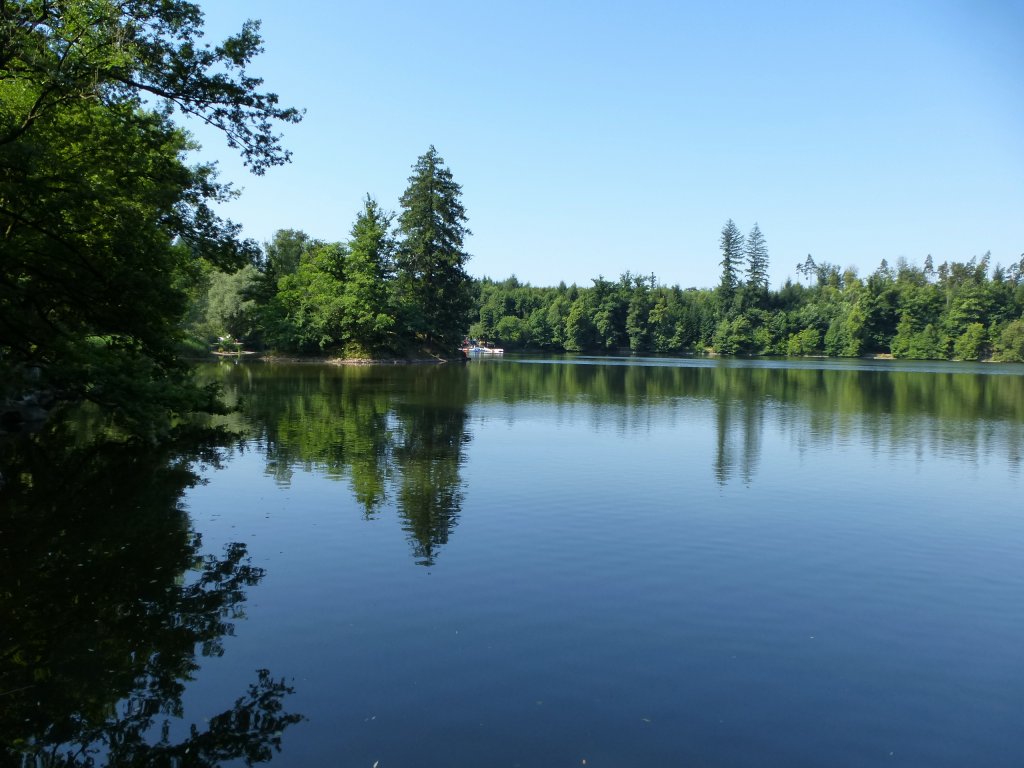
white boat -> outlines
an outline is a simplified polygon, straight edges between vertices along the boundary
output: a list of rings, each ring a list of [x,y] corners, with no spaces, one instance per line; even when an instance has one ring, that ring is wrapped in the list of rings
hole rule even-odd
[[[500,348],[487,347],[483,346],[474,345],[463,349],[465,353],[470,356],[491,355],[500,355],[504,353],[504,350]]]

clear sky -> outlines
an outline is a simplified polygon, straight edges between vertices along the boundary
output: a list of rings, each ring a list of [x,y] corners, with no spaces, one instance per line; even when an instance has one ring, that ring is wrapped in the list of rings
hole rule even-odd
[[[245,190],[224,212],[260,243],[281,228],[301,229],[322,240],[345,240],[365,194],[394,210],[416,158],[433,143],[461,185],[473,235],[467,241],[470,274],[549,285],[618,277],[623,271],[655,275],[665,285],[712,287],[719,279],[718,237],[729,217],[746,233],[757,221],[770,249],[772,286],[780,285],[807,255],[869,274],[883,260],[962,260],[991,251],[993,262],[1013,263],[1024,253],[1024,3],[1020,0],[863,0],[859,2],[557,2],[452,2],[208,0],[204,4],[210,38],[236,31],[245,18],[262,19],[266,50],[252,68],[285,103],[307,109],[303,123],[283,130],[294,161],[260,178],[249,176],[219,139],[188,123],[205,147],[201,157],[219,159],[223,177]]]

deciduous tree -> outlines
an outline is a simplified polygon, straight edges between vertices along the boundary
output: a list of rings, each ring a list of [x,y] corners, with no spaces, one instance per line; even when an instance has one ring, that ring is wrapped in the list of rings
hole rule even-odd
[[[29,0],[0,3],[0,314],[0,374],[11,390],[43,389],[61,400],[89,399],[111,409],[134,431],[152,433],[174,413],[213,403],[189,383],[189,372],[176,356],[187,284],[197,276],[198,258],[222,269],[237,269],[253,257],[255,248],[238,239],[238,228],[214,214],[212,204],[232,197],[230,187],[218,183],[210,165],[189,166],[188,154],[197,148],[172,121],[173,114],[193,116],[219,129],[256,174],[288,159],[272,129],[277,121],[298,121],[298,111],[280,107],[276,95],[260,91],[261,81],[247,73],[248,63],[262,49],[257,24],[247,21],[240,33],[215,46],[202,44],[202,14],[196,4],[179,0]]]
[[[342,336],[345,341],[370,353],[384,347],[395,322],[390,300],[389,285],[394,266],[394,241],[391,234],[392,214],[386,212],[368,195],[353,227],[345,267],[346,278],[342,294],[345,319]]]

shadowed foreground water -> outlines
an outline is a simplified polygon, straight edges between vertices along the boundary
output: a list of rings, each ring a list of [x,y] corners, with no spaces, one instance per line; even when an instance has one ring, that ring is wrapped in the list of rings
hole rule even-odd
[[[1024,591],[1021,456],[1024,449],[1024,367],[940,364],[512,358],[441,367],[222,366],[208,369],[242,410],[230,421],[245,437],[205,455],[74,459],[59,476],[75,478],[73,467],[117,468],[119,492],[96,501],[103,479],[57,482],[1,491],[21,505],[0,527],[20,537],[5,553],[2,626],[8,626],[0,689],[36,686],[4,697],[13,704],[0,725],[29,755],[32,745],[90,738],[107,760],[122,710],[150,713],[133,723],[138,754],[199,739],[212,718],[234,751],[186,766],[273,758],[274,765],[413,766],[867,766],[1017,766],[1024,751]],[[79,687],[32,710],[41,674],[46,686],[59,674]]]

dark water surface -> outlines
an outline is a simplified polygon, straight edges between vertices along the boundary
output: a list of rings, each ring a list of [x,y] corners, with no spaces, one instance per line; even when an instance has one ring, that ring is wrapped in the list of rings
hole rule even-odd
[[[32,765],[85,765],[91,747],[96,764],[225,765],[270,757],[279,766],[846,766],[1019,766],[1024,764],[1024,366],[853,362],[510,358],[444,366],[351,368],[227,364],[207,370],[243,408],[231,421],[246,437],[206,451],[72,450],[37,441],[10,454],[0,495],[0,736]],[[69,763],[42,758],[71,752]]]

